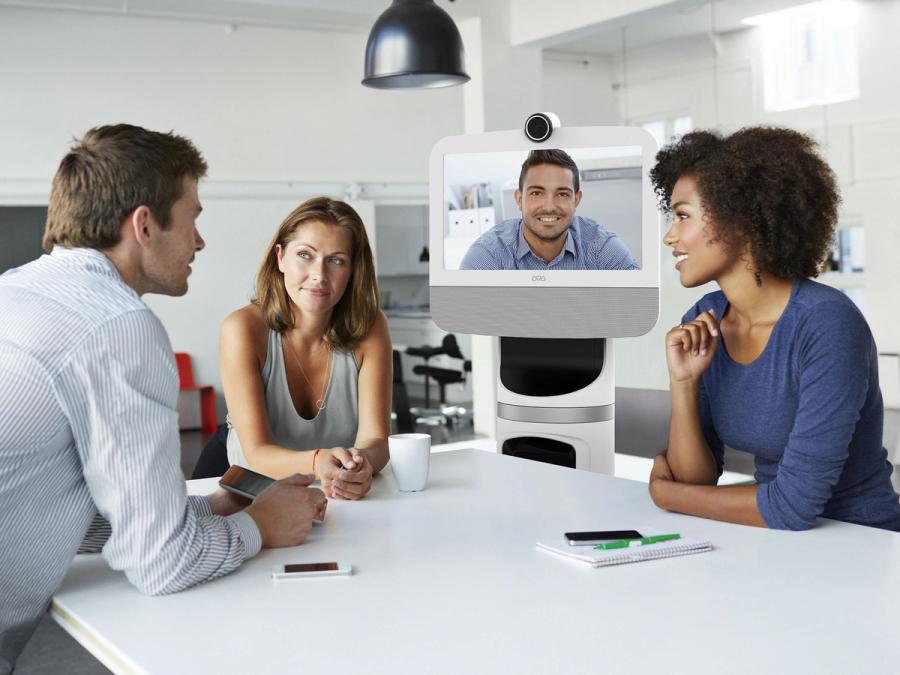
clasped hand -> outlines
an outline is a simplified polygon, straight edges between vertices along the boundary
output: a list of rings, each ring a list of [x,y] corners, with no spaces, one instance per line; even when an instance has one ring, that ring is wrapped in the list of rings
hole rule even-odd
[[[327,505],[327,501],[322,491],[308,486],[315,478],[311,475],[296,474],[273,483],[263,490],[245,510],[255,521],[259,530],[263,547],[270,548],[296,546],[302,544],[312,528],[312,519],[323,519]]]
[[[357,500],[363,497],[371,488],[373,473],[373,469],[368,459],[355,448],[348,449],[340,447],[320,450],[317,466],[317,474],[321,482],[323,490],[328,497],[333,498],[352,500]]]
[[[720,333],[719,324],[712,310],[700,313],[695,320],[672,328],[666,335],[666,356],[670,379],[674,382],[686,382],[698,379],[709,367],[718,348]]]

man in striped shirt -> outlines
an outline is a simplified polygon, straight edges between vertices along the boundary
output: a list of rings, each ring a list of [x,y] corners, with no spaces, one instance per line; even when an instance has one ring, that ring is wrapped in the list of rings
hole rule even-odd
[[[578,166],[564,150],[553,149],[531,151],[522,165],[515,199],[523,217],[502,221],[476,239],[460,262],[460,270],[636,270],[639,266],[622,240],[595,221],[574,214],[582,196]]]
[[[0,489],[0,674],[8,673],[63,578],[79,544],[105,528],[104,559],[146,594],[168,594],[228,573],[264,547],[297,546],[326,507],[323,493],[308,486],[312,477],[296,476],[275,483],[249,506],[221,490],[208,497],[187,497],[181,470],[176,405],[178,382],[171,346],[162,324],[141,300],[142,293],[185,294],[193,256],[205,246],[194,224],[201,209],[196,184],[206,172],[206,162],[188,139],[126,125],[94,128],[65,156],[53,181],[43,247],[51,253],[0,276]]]

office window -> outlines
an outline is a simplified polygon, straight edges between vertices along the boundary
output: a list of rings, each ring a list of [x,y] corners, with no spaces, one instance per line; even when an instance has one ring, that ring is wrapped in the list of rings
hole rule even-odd
[[[656,140],[660,147],[685,134],[693,130],[691,116],[684,115],[662,119],[650,120],[640,124],[640,126],[650,132]]]
[[[854,273],[861,273],[865,271],[865,229],[859,225],[850,226],[841,226],[837,231],[828,270],[845,274]]]
[[[766,111],[782,111],[843,101],[859,98],[859,90],[856,3],[843,0],[825,0],[745,19],[745,23],[759,26],[762,32],[763,76]]]

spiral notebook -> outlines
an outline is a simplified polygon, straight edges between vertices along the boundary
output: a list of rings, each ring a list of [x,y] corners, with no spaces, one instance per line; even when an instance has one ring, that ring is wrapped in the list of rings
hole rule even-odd
[[[571,546],[563,535],[536,542],[537,547],[548,552],[586,563],[594,567],[602,567],[700,553],[712,550],[713,546],[710,542],[682,536],[680,539],[653,544],[637,546],[622,549],[602,550],[596,549],[592,546]],[[637,529],[645,536],[653,536],[665,533],[655,529],[642,527]]]

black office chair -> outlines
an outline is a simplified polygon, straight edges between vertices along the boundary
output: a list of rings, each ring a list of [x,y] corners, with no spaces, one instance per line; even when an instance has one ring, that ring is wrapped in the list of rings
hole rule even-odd
[[[420,368],[427,367],[429,359],[444,353],[443,347],[422,346],[420,347],[408,347],[406,353],[412,356],[423,358],[425,361],[425,366],[415,366],[413,372],[417,374],[425,374],[425,408],[430,409],[430,400],[429,373],[419,370]]]
[[[420,410],[412,409],[417,416],[417,421],[432,425],[456,426],[463,417],[467,417],[470,412],[457,406],[446,406],[446,388],[448,384],[464,383],[467,375],[472,369],[471,361],[466,359],[462,353],[454,335],[449,334],[443,337],[441,347],[415,347],[406,349],[408,354],[425,358],[426,364],[413,367],[414,374],[425,376],[425,408]],[[428,360],[441,354],[463,362],[460,370],[430,366]],[[439,407],[434,409],[430,407],[429,379],[434,379],[439,385]]]
[[[227,442],[228,428],[226,423],[218,426],[215,432],[207,442],[203,449],[192,473],[191,479],[209,478],[222,476],[230,466],[227,456]]]
[[[458,370],[429,366],[426,359],[426,364],[413,367],[413,373],[425,376],[426,388],[426,408],[429,407],[428,379],[433,378],[439,385],[439,403],[442,407],[446,402],[446,385],[465,382],[467,373],[471,372],[471,362],[464,357],[453,334],[449,334],[444,337],[440,348],[430,348],[424,347],[419,349],[432,351],[431,356],[444,355],[463,361],[462,370]]]

